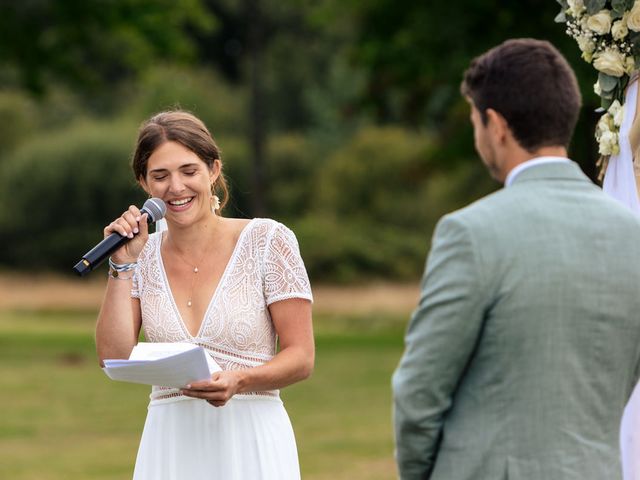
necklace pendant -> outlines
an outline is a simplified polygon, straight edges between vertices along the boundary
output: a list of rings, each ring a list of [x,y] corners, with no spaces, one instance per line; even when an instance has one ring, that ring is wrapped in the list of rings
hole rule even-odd
[[[198,273],[198,271],[199,271],[197,266],[195,266],[193,271],[195,272],[193,273]]]
[[[187,305],[189,307],[193,306],[192,305],[192,301],[190,300],[188,300]]]

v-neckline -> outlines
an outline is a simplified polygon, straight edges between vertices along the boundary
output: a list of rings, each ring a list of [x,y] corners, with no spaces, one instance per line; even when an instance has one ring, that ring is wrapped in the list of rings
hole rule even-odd
[[[189,340],[193,340],[200,337],[206,325],[210,310],[215,301],[228,274],[236,260],[240,247],[250,227],[254,222],[255,218],[250,220],[242,229],[223,272],[213,293],[206,308],[196,335],[192,335],[184,321],[176,302],[169,282],[161,252],[161,247],[163,239],[163,234],[161,233],[156,246],[158,259],[165,288],[172,305],[174,313],[181,328],[184,332]]]

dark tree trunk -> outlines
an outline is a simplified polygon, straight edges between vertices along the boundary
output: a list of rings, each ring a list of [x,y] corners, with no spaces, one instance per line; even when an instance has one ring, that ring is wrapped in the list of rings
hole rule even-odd
[[[245,0],[247,28],[248,28],[247,44],[249,64],[250,88],[250,107],[249,140],[252,156],[251,195],[252,215],[258,217],[264,216],[267,210],[266,202],[267,196],[266,161],[266,123],[267,119],[265,102],[264,71],[264,48],[266,40],[264,19],[261,7],[261,0]]]

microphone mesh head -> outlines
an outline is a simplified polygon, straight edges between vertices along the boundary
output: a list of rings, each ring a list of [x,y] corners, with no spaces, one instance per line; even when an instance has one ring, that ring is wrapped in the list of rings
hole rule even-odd
[[[163,218],[166,212],[166,205],[161,199],[153,197],[146,200],[143,206],[143,210],[147,212],[152,222],[155,222]]]

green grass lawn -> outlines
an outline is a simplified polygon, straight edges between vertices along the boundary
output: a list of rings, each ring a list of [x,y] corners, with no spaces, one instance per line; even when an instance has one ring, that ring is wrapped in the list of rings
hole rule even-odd
[[[140,434],[145,418],[149,387],[110,381],[99,369],[94,352],[93,329],[95,312],[0,312],[0,478],[17,480],[90,479],[130,479]],[[317,351],[316,370],[311,379],[283,390],[282,396],[296,431],[303,479],[362,479],[373,480],[394,478],[391,420],[390,376],[402,352],[402,340],[405,318],[383,317],[321,317],[315,319]]]

